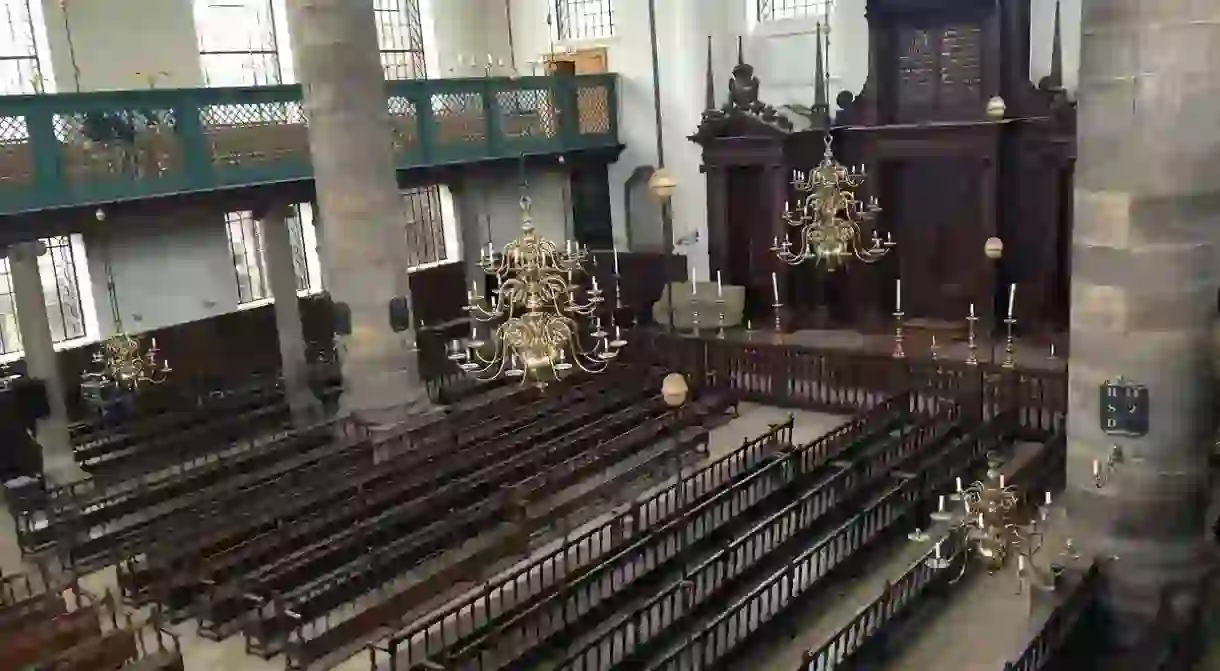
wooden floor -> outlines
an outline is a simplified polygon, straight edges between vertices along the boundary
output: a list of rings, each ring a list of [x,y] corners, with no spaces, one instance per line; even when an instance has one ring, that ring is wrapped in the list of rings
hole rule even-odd
[[[707,460],[715,460],[739,448],[744,440],[764,433],[770,424],[785,421],[790,413],[795,415],[793,439],[796,444],[810,442],[846,421],[847,417],[749,404],[742,404],[739,417],[712,431]],[[194,622],[189,620],[172,628],[181,636],[186,671],[281,671],[284,667],[283,657],[264,660],[245,654],[242,636],[232,636],[218,643],[196,636]],[[7,573],[25,570],[14,533],[14,524],[8,512],[0,506],[0,569]],[[86,589],[94,593],[103,593],[108,589],[117,591],[117,575],[112,566],[85,577],[82,581]],[[368,671],[369,660],[362,650],[354,656],[332,668],[342,671]],[[692,470],[702,465],[698,463],[687,467]]]

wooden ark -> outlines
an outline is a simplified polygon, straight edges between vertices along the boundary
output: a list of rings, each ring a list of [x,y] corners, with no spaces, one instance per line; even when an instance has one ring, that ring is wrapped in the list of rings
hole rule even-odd
[[[793,317],[785,323],[792,328],[835,327],[875,330],[889,326],[894,308],[894,280],[902,278],[906,319],[961,327],[972,302],[986,326],[1006,305],[1008,285],[1016,282],[1016,316],[1020,332],[1049,333],[1067,328],[1072,173],[1075,153],[1075,108],[1063,89],[1058,24],[1055,28],[1052,74],[1036,85],[1029,81],[1030,0],[869,0],[868,78],[860,93],[840,92],[833,107],[820,89],[806,130],[795,130],[791,120],[761,101],[759,79],[741,57],[730,82],[729,103],[716,110],[714,73],[708,72],[708,108],[691,140],[701,144],[708,187],[709,247],[712,267],[723,271],[726,281],[750,287],[749,309],[754,319],[769,319],[772,302],[771,272],[778,273],[781,300]],[[769,251],[774,239],[791,234],[780,218],[785,203],[797,197],[789,183],[793,169],[810,170],[821,160],[828,129],[839,163],[866,166],[869,176],[859,196],[877,196],[883,209],[876,226],[899,243],[892,253],[872,266],[854,262],[831,274],[807,264],[789,268]],[[993,262],[984,255],[984,242],[993,235],[1004,241],[1003,258]],[[1002,97],[1007,111],[1001,119],[987,116],[992,98]]]

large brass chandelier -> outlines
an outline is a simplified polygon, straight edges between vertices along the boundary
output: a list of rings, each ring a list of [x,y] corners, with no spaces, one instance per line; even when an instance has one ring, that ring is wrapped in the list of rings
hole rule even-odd
[[[501,377],[523,379],[541,387],[576,370],[597,374],[606,368],[626,342],[611,316],[610,333],[603,326],[597,311],[605,299],[595,276],[586,290],[576,282],[584,273],[584,265],[590,251],[567,240],[563,248],[539,235],[533,224],[530,197],[521,196],[521,232],[497,254],[491,242],[481,254],[479,265],[498,285],[491,296],[481,296],[477,281],[468,293],[468,303],[463,308],[472,318],[470,338],[450,344],[449,359],[457,362],[461,369],[485,381]],[[489,324],[490,337],[485,341],[480,334],[479,324]]]
[[[865,202],[858,199],[856,193],[867,177],[863,166],[849,168],[839,163],[833,156],[831,133],[825,135],[825,150],[821,163],[810,172],[794,171],[791,184],[800,195],[794,207],[788,202],[782,217],[789,226],[801,230],[795,245],[786,237],[774,241],[771,250],[782,261],[793,266],[810,260],[830,271],[840,268],[854,257],[865,263],[874,263],[883,257],[895,244],[889,236],[883,241],[871,226],[881,209],[875,196]]]
[[[1045,502],[1026,525],[1019,516],[1021,507],[1018,490],[993,471],[985,481],[977,481],[963,489],[960,477],[957,482],[957,491],[947,497],[958,504],[955,511],[946,509],[945,495],[939,497],[937,511],[932,514],[932,520],[949,524],[949,535],[936,543],[933,555],[928,561],[929,567],[939,570],[950,568],[954,563],[942,552],[941,545],[945,541],[964,552],[957,574],[950,582],[955,583],[963,577],[971,564],[972,556],[990,575],[998,572],[1014,558],[1019,582],[1043,590],[1053,589],[1055,577],[1062,569],[1056,566],[1040,567],[1035,564],[1036,557],[1042,549],[1044,536],[1041,526],[1050,511],[1051,493],[1045,493]]]

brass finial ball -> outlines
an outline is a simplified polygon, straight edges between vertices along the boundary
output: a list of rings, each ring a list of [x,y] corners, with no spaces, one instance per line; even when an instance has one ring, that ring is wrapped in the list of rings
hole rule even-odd
[[[684,376],[679,373],[671,373],[664,378],[661,389],[664,402],[670,407],[675,408],[684,404],[687,398],[689,391],[688,385]]]
[[[993,236],[987,239],[984,246],[984,252],[987,258],[993,260],[997,260],[1001,258],[1003,254],[1004,245],[1001,239]]]
[[[649,180],[648,185],[651,192],[657,197],[661,199],[666,199],[671,197],[676,188],[677,183],[667,169],[662,168],[653,172]]]

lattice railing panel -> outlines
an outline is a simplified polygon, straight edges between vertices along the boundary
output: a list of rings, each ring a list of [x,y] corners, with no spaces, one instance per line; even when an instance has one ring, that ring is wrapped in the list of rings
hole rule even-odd
[[[522,89],[496,92],[496,101],[503,133],[509,138],[552,138],[558,133],[554,107],[550,91],[543,89]]]
[[[451,92],[432,94],[431,99],[437,133],[436,142],[438,146],[481,143],[486,141],[486,113],[482,97],[476,92]]]
[[[265,165],[286,162],[308,161],[310,157],[307,130],[307,119],[302,103],[297,101],[209,105],[200,108],[200,118],[204,134],[208,141],[212,164],[231,166]]]
[[[137,111],[131,110],[97,111],[53,115],[54,134],[60,145],[62,171],[69,181],[79,183],[112,181],[118,179],[135,181],[157,179],[182,170],[183,143],[177,132],[175,115],[172,109],[147,108]]]
[[[33,156],[29,139],[29,134],[25,118],[21,116],[0,116],[0,186],[12,186],[29,184],[32,179],[32,170]]]
[[[407,98],[402,96],[391,96],[388,100],[388,109],[392,130],[393,146],[396,153],[401,153],[417,149],[419,142],[419,121],[415,104]]]
[[[577,105],[579,113],[579,133],[584,134],[601,134],[608,133],[611,129],[609,96],[607,88],[600,86],[594,87],[582,87],[577,89]]]

